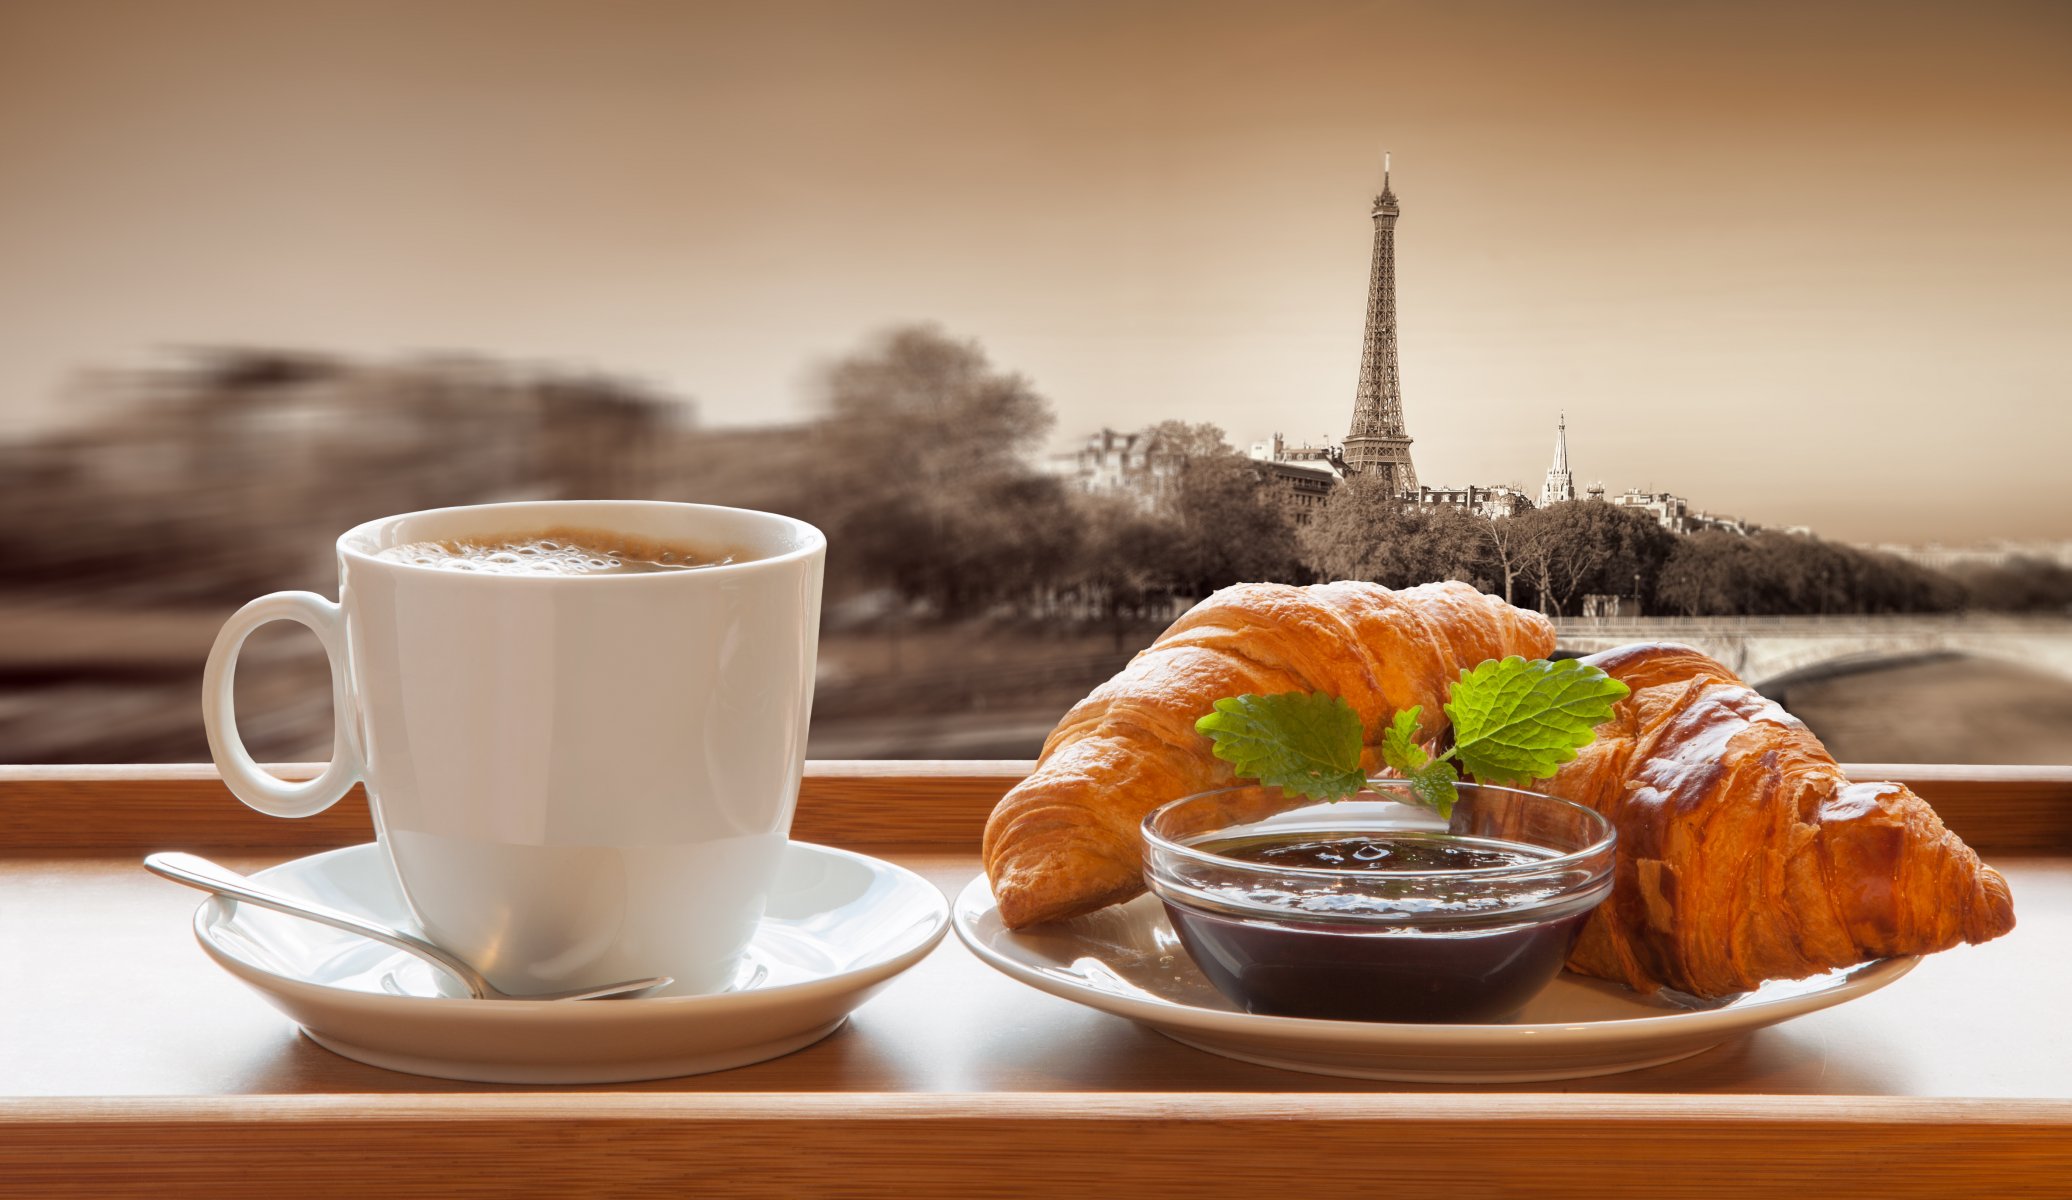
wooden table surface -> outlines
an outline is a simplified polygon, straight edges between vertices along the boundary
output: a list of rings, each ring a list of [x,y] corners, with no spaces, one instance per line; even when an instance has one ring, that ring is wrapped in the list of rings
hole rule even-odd
[[[0,769],[0,1196],[140,1186],[221,1195],[355,1189],[372,1153],[417,1181],[455,1194],[557,1191],[580,1184],[794,1194],[995,1194],[1021,1190],[1208,1194],[1323,1157],[1344,1165],[1300,1188],[1321,1195],[1373,1191],[1368,1165],[1385,1163],[1388,1183],[1458,1195],[1511,1187],[1539,1195],[1747,1195],[1749,1186],[1890,1194],[2072,1195],[2072,1038],[2065,1035],[2072,952],[2072,770],[1851,769],[1856,778],[1907,775],[2010,879],[2021,924],[2008,938],[1931,957],[1891,988],[1653,1070],[1561,1083],[1467,1088],[1336,1079],[1253,1066],[1190,1049],[1134,1024],[1027,988],[983,966],[953,936],[827,1040],[782,1059],[709,1076],[597,1087],[503,1087],[398,1075],[330,1055],[202,955],[189,930],[196,897],[137,866],[146,849],[197,848],[245,869],[368,837],[363,808],[293,823],[244,811],[203,768]],[[796,834],[846,844],[916,869],[951,896],[978,872],[972,828],[1024,764],[813,764]]]

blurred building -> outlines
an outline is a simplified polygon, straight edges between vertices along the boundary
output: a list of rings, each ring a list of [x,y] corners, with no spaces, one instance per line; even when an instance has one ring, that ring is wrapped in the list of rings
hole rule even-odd
[[[1506,485],[1477,486],[1470,485],[1464,488],[1442,488],[1420,487],[1415,501],[1420,508],[1450,507],[1486,518],[1511,517],[1536,507],[1522,490]]]
[[[1759,527],[1738,517],[1692,509],[1685,498],[1670,493],[1631,489],[1607,499],[1600,484],[1590,489],[1592,499],[1602,499],[1615,506],[1646,512],[1665,529],[1678,534],[1688,534],[1708,530],[1713,530],[1747,536],[1757,531]],[[1793,529],[1786,532],[1811,532],[1803,529]]]
[[[1333,491],[1349,470],[1340,447],[1330,445],[1289,446],[1281,433],[1275,431],[1269,442],[1254,442],[1247,456],[1255,463],[1261,478],[1276,496],[1296,527],[1307,525],[1328,501]]]
[[[1283,434],[1275,431],[1268,442],[1252,442],[1248,457],[1260,461],[1318,464],[1331,469],[1334,474],[1342,476],[1349,473],[1342,447],[1330,444],[1314,445],[1306,442],[1299,446],[1289,446]]]
[[[1663,528],[1679,533],[1688,532],[1689,510],[1688,502],[1684,498],[1665,492],[1649,492],[1638,489],[1630,489],[1608,499],[1614,506],[1648,512]]]
[[[1250,457],[1262,465],[1267,477],[1288,499],[1297,524],[1307,524],[1314,512],[1327,502],[1335,485],[1353,472],[1340,446],[1288,446],[1282,434],[1275,433],[1269,442],[1252,443]],[[1535,506],[1522,490],[1506,485],[1471,485],[1461,488],[1419,486],[1413,494],[1404,494],[1404,502],[1419,508],[1452,508],[1487,518],[1514,516]]]
[[[1253,461],[1261,479],[1282,505],[1292,522],[1298,527],[1309,524],[1315,515],[1328,501],[1341,480],[1339,469],[1331,462],[1319,459],[1255,459]]]
[[[1126,433],[1104,428],[1089,436],[1079,450],[1053,456],[1044,463],[1046,472],[1066,480],[1075,489],[1086,494],[1119,494],[1133,497],[1149,508],[1170,493],[1185,463],[1180,448],[1165,444],[1154,429]]]

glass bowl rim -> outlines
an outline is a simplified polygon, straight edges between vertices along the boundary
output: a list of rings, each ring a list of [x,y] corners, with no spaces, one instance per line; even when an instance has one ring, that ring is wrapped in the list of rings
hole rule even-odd
[[[1554,857],[1511,866],[1403,871],[1375,871],[1349,868],[1281,867],[1210,853],[1173,841],[1154,831],[1153,822],[1165,811],[1189,802],[1223,794],[1272,786],[1254,783],[1207,790],[1180,797],[1157,806],[1139,824],[1148,850],[1154,849],[1213,866],[1279,876],[1333,880],[1362,879],[1368,880],[1437,879],[1500,880],[1506,877],[1527,877],[1548,871],[1587,866],[1585,860],[1611,852],[1617,845],[1617,826],[1591,807],[1548,794],[1505,786],[1462,781],[1457,787],[1481,792],[1506,793],[1573,808],[1587,815],[1604,832],[1584,848]],[[1395,777],[1368,777],[1367,788],[1341,799],[1356,800],[1380,784],[1407,791],[1410,781]],[[1322,805],[1336,802],[1310,798],[1311,804]],[[1613,864],[1606,863],[1602,873],[1609,875]]]

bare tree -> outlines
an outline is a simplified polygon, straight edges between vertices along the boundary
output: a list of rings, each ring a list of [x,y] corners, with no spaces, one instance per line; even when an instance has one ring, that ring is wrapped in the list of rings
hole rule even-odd
[[[1611,556],[1609,548],[1589,535],[1586,525],[1562,510],[1574,507],[1573,503],[1541,508],[1512,519],[1521,525],[1521,560],[1535,580],[1540,610],[1550,616],[1561,615],[1585,584]]]
[[[1530,540],[1529,530],[1520,527],[1515,517],[1496,517],[1485,522],[1483,532],[1492,549],[1495,563],[1502,576],[1505,602],[1515,604],[1515,581],[1518,574],[1526,568]]]

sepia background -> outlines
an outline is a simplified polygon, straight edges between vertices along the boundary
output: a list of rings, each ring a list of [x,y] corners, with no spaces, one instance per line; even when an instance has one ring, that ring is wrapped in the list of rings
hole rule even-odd
[[[423,506],[528,496],[651,496],[771,507],[819,522],[834,539],[814,755],[1030,756],[1061,711],[1206,591],[1238,579],[1463,579],[1558,616],[1566,646],[1667,635],[1720,651],[1854,760],[2072,762],[2072,415],[2072,225],[2072,10],[2058,4],[1156,4],[262,3],[15,0],[0,20],[0,762],[200,760],[199,660],[226,613],[260,591],[335,587],[330,540],[360,519]],[[1421,482],[1512,491],[1515,512],[1436,500],[1406,508],[1318,465],[1353,415],[1382,147],[1393,153],[1403,407]],[[313,641],[278,629],[254,640],[239,707],[260,757],[324,758],[330,718]],[[1578,500],[1541,504],[1560,422]]]

